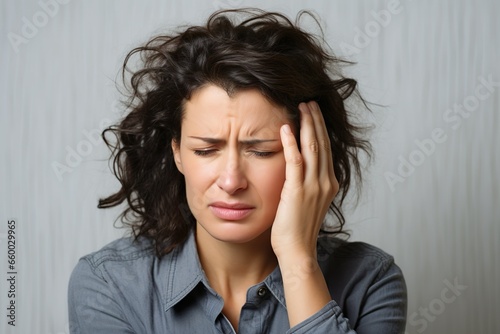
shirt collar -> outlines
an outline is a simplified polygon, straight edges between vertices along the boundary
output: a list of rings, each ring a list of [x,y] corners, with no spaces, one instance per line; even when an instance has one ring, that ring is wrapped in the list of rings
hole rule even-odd
[[[166,255],[160,262],[160,277],[163,277],[162,281],[164,294],[163,293],[164,306],[165,312],[174,306],[184,298],[201,282],[211,293],[216,294],[210,286],[200,263],[197,250],[194,230],[192,230],[187,239],[183,244],[177,246],[171,253]],[[267,276],[263,282],[276,299],[285,307],[285,299],[281,273],[278,266]],[[257,285],[262,285],[262,282]]]
[[[273,295],[280,303],[284,307],[286,308],[284,289],[283,285],[282,276],[279,266],[276,266],[276,267],[270,275],[268,275],[264,281],[265,284]]]
[[[165,295],[163,295],[165,310],[169,309],[180,301],[185,297],[201,282],[207,283],[206,277],[202,269],[198,256],[194,234],[192,231],[185,242],[179,245],[161,261],[164,268],[161,272],[166,272],[167,276],[163,276],[163,280]]]

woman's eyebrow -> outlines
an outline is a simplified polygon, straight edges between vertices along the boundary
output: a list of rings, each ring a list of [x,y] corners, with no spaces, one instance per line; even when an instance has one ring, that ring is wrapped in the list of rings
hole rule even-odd
[[[246,140],[242,140],[238,142],[242,144],[250,146],[262,143],[270,142],[274,142],[279,141],[276,139],[250,139]],[[212,144],[219,144],[224,143],[227,141],[224,139],[207,137],[189,136],[187,137],[191,138],[201,140],[207,143]]]

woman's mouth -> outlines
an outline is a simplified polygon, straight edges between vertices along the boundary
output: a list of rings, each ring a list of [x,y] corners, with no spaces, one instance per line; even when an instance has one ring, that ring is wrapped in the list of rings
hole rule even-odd
[[[255,207],[242,203],[231,203],[219,202],[215,202],[208,205],[213,214],[218,218],[225,220],[234,221],[241,220],[245,218],[252,213]]]

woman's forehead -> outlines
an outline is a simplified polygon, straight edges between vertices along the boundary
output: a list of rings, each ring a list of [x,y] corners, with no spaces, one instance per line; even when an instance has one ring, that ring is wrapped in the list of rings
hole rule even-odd
[[[217,128],[220,125],[224,127],[226,123],[242,126],[248,128],[265,128],[274,125],[280,125],[288,121],[286,109],[271,102],[257,89],[251,89],[241,90],[236,92],[230,96],[224,89],[214,85],[210,85],[197,90],[184,105],[183,125],[197,126],[202,127],[213,127]]]

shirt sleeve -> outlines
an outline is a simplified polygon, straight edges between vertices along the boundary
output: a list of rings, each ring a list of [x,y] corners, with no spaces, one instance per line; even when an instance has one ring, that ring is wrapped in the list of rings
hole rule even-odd
[[[400,334],[405,332],[407,305],[407,298],[406,285],[400,268],[391,261],[391,265],[383,272],[378,275],[379,279],[374,282],[364,293],[364,296],[360,293],[357,297],[362,299],[360,314],[356,324],[351,324],[348,318],[344,316],[340,307],[335,301],[331,301],[314,315],[290,329],[286,334],[378,334],[382,333],[387,334]]]
[[[335,301],[331,301],[315,314],[309,318],[290,329],[286,334],[310,334],[314,333],[319,334],[327,333],[344,334],[356,334],[356,332],[350,327],[348,319],[343,316],[340,308]]]
[[[112,334],[133,334],[134,332],[131,327],[127,322],[119,305],[113,295],[111,286],[99,273],[97,269],[93,269],[85,259],[81,259],[73,271],[69,283],[68,300],[70,331],[71,334],[97,334],[101,333]]]

